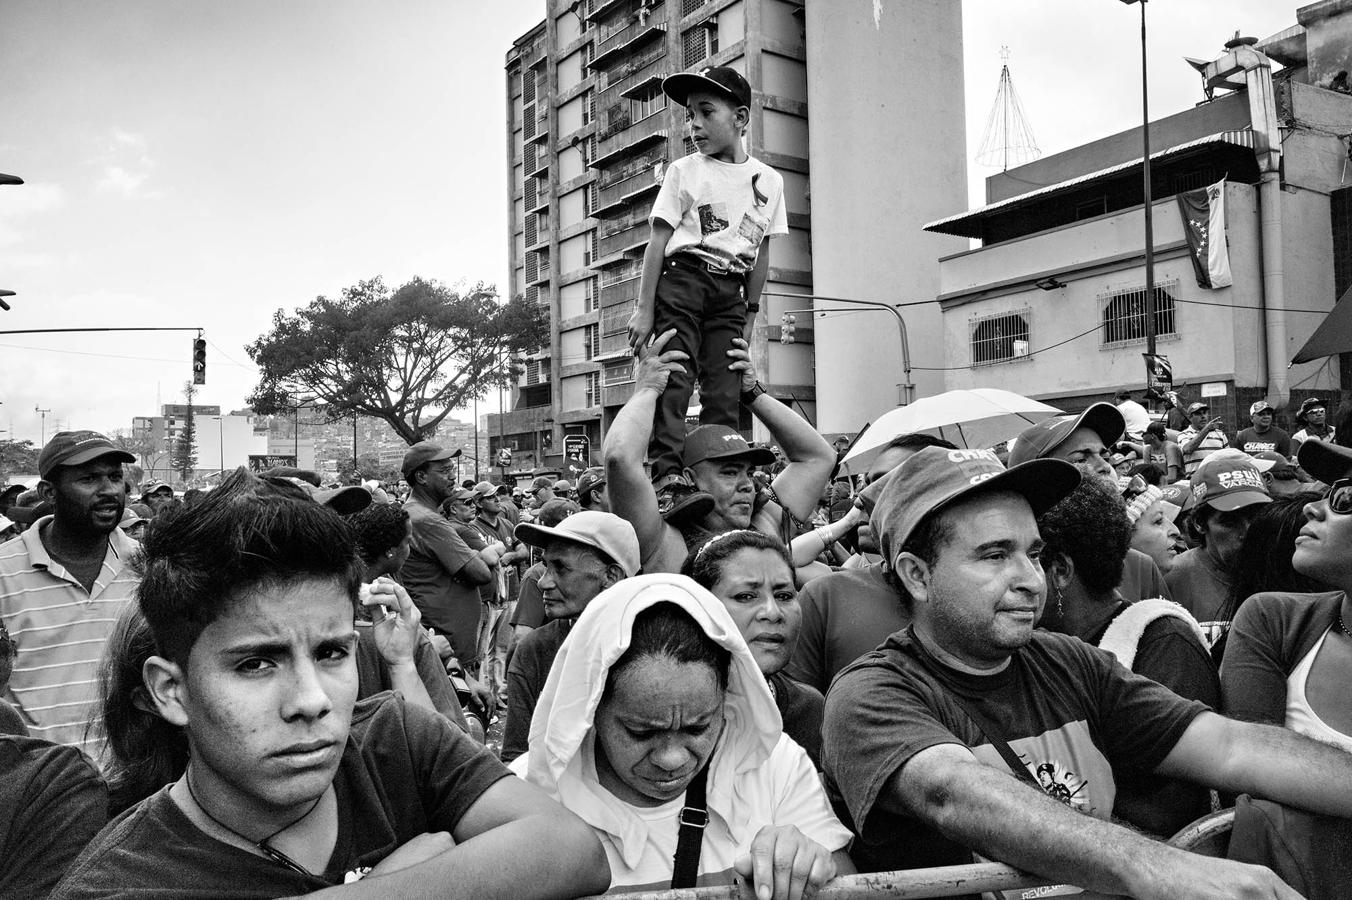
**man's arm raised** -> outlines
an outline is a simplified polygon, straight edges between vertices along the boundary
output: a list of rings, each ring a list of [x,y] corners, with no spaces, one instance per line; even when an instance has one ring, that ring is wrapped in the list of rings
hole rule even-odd
[[[773,488],[780,501],[796,519],[805,520],[812,514],[836,464],[836,453],[820,434],[801,416],[768,394],[760,393],[751,403],[750,410],[767,428],[788,459],[788,465],[773,481]],[[730,368],[742,372],[742,392],[750,392],[758,382],[749,354],[747,341],[734,339],[734,349],[727,352],[732,361]]]
[[[680,543],[680,535],[663,521],[659,513],[656,495],[643,467],[649,441],[657,402],[666,387],[671,373],[683,365],[690,356],[681,350],[663,351],[676,329],[670,329],[638,349],[635,356],[633,394],[620,410],[607,432],[604,447],[607,482],[612,512],[631,523],[637,535],[645,571],[665,570],[650,568],[646,563],[662,548],[670,533]]]
[[[1142,900],[1264,898],[1282,900],[1299,900],[1299,895],[1264,868],[1189,853],[1146,838],[1126,828],[1079,813],[1001,770],[980,764],[964,746],[942,743],[918,752],[887,780],[877,801],[883,808],[920,819],[948,837],[989,857],[1046,878],[1109,894],[1123,894]]]

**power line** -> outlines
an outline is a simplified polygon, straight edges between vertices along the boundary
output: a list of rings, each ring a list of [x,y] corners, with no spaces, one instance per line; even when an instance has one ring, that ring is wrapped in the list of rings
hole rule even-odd
[[[1028,353],[1026,357],[1031,357],[1054,349],[1099,331],[1100,326],[1096,325],[1086,331],[1056,343]],[[970,365],[965,366],[937,367],[922,367],[914,366],[912,370],[935,371],[956,371],[970,369]],[[1025,357],[1016,357],[1021,359]]]

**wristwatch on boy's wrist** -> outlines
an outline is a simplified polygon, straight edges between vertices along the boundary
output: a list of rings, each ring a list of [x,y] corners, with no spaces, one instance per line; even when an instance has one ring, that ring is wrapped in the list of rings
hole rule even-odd
[[[740,403],[744,406],[750,407],[758,397],[767,393],[761,383],[758,380],[750,389],[742,391],[740,395]]]

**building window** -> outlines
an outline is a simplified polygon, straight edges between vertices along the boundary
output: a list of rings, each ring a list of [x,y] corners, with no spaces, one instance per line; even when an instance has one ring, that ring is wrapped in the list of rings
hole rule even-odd
[[[996,363],[1027,357],[1029,350],[1029,322],[1032,311],[1025,309],[1017,312],[995,314],[974,319],[970,324],[970,343],[972,355],[972,365],[976,366]]]
[[[600,405],[601,401],[600,392],[600,372],[592,372],[586,374],[586,389],[585,406],[590,407]]]
[[[1170,177],[1170,193],[1175,194],[1206,187],[1220,180],[1214,168],[1209,166],[1205,166],[1195,171],[1175,174]]]
[[[588,312],[596,311],[599,307],[599,299],[600,295],[599,280],[596,276],[586,279],[585,310]]]
[[[586,360],[592,360],[599,354],[599,324],[593,324],[585,326],[584,339],[584,351]]]
[[[630,122],[637,122],[666,108],[667,104],[667,97],[661,88],[660,84],[653,84],[638,95],[630,97]]]
[[[1101,347],[1117,346],[1146,340],[1146,292],[1144,286],[1130,290],[1110,292],[1099,295],[1101,313]],[[1178,287],[1178,280],[1173,280],[1155,285],[1155,332],[1157,336],[1177,336],[1174,294]]]
[[[612,387],[629,383],[633,381],[633,358],[629,358],[606,363],[604,367],[604,386]]]
[[[683,68],[689,68],[718,52],[718,37],[716,25],[710,20],[684,32],[682,38],[682,56]]]
[[[523,105],[530,105],[535,101],[536,91],[536,74],[534,70],[528,69],[522,73],[522,90]]]
[[[681,11],[681,15],[685,16],[689,15],[704,5],[708,0],[682,0]]]

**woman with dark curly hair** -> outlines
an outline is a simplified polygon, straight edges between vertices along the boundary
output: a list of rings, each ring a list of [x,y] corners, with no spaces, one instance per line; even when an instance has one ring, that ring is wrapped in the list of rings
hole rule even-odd
[[[1086,479],[1068,496],[1037,520],[1045,544],[1040,558],[1047,578],[1047,596],[1039,627],[1074,636],[1114,654],[1124,666],[1167,687],[1182,696],[1216,707],[1220,692],[1217,672],[1204,645],[1200,628],[1183,607],[1158,597],[1128,604],[1117,591],[1133,529],[1118,491],[1098,479]],[[1172,834],[1209,810],[1209,792],[1196,786],[1144,773],[1122,779],[1113,814],[1155,834]]]

